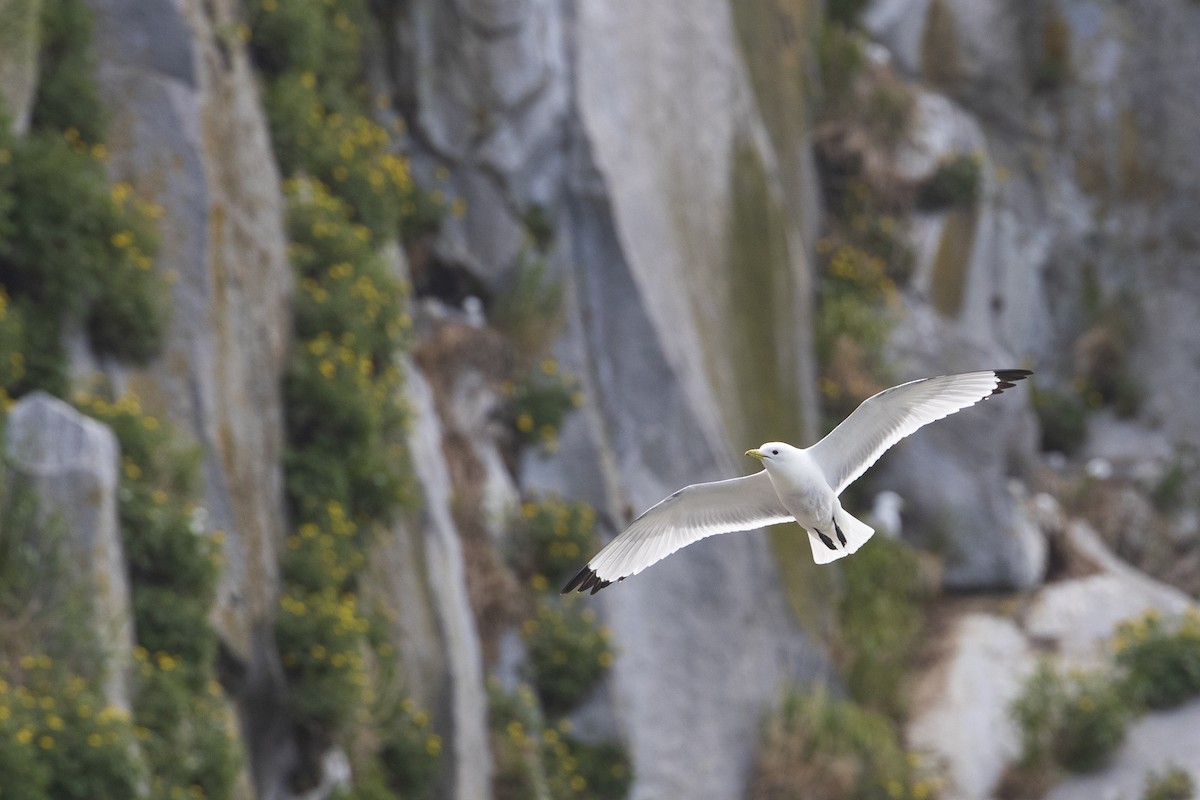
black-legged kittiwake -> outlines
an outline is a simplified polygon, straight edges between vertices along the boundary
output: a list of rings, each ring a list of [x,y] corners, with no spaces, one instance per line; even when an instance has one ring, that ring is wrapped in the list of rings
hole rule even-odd
[[[807,530],[815,562],[822,565],[856,552],[875,531],[845,511],[837,499],[844,489],[875,463],[886,450],[921,427],[999,393],[1032,374],[1030,370],[1010,369],[981,371],[916,380],[883,391],[865,400],[853,413],[819,442],[805,450],[782,442],[769,442],[745,453],[762,461],[765,469],[746,477],[687,486],[643,513],[605,547],[563,588],[562,592],[597,590],[636,574],[683,547],[705,537],[794,521]]]

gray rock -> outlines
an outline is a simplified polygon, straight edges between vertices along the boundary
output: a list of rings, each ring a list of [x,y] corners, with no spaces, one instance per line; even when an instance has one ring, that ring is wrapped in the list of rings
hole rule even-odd
[[[940,641],[929,649],[939,656],[923,668],[913,683],[907,732],[908,744],[944,766],[951,785],[943,796],[965,800],[990,799],[1006,767],[1020,755],[1019,734],[1007,711],[1039,655],[1051,657],[1056,669],[1102,667],[1111,664],[1111,640],[1120,622],[1154,610],[1169,619],[1197,606],[1188,596],[1137,571],[1111,553],[1085,523],[1065,520],[1052,502],[1035,497],[1031,515],[1038,523],[1052,527],[1064,525],[1062,546],[1071,551],[1073,563],[1088,565],[1095,572],[1047,584],[1034,591],[1013,619],[968,610],[951,616]],[[1193,703],[1174,712],[1148,715],[1132,724],[1127,741],[1112,766],[1095,775],[1071,779],[1047,797],[1058,800],[1100,796],[1110,798],[1138,796],[1147,770],[1163,768],[1170,760],[1195,772],[1198,768],[1194,732],[1200,707]]]
[[[981,613],[966,613],[955,621],[943,640],[937,661],[922,671],[911,693],[912,712],[906,727],[908,747],[944,765],[949,786],[942,796],[959,800],[988,800],[1008,764],[1020,755],[1020,735],[1008,712],[1009,705],[1018,696],[1025,678],[1037,660],[1022,630],[1010,619]]]
[[[1188,596],[1179,590],[1155,580],[1133,568],[1112,554],[1085,523],[1077,522],[1068,526],[1065,533],[1068,547],[1100,569],[1097,573],[1083,577],[1049,584],[1039,590],[1025,614],[1024,625],[1027,634],[1035,640],[1055,642],[1059,654],[1082,663],[1108,656],[1107,642],[1115,635],[1119,622],[1137,617],[1152,609],[1169,616],[1177,615],[1193,605]]]
[[[518,490],[506,464],[499,444],[504,434],[499,414],[502,399],[478,370],[466,369],[457,374],[452,390],[449,417],[443,424],[451,425],[465,436],[482,471],[482,476],[479,482],[482,520],[491,538],[499,543],[520,501]]]
[[[1125,742],[1115,755],[1111,764],[1095,773],[1071,778],[1055,788],[1046,796],[1046,800],[1118,800],[1141,797],[1150,773],[1161,774],[1172,768],[1181,768],[1189,773],[1194,784],[1200,785],[1200,700],[1195,700],[1176,709],[1148,714],[1132,723],[1127,730]]]
[[[564,6],[545,0],[420,0],[407,6],[396,26],[400,55],[390,77],[401,92],[415,98],[415,126],[421,134],[414,150],[416,169],[432,173],[434,163],[451,167],[449,185],[452,195],[466,200],[463,219],[448,218],[439,238],[438,251],[443,257],[463,265],[495,287],[515,264],[525,234],[520,215],[532,202],[554,209],[559,203],[565,142],[563,125],[569,106],[570,69],[567,62]]]
[[[602,614],[612,627],[619,652],[609,686],[618,728],[631,750],[635,780],[631,797],[740,798],[756,746],[760,723],[783,686],[828,675],[820,654],[799,631],[784,599],[782,582],[765,536],[761,532],[704,540],[597,596]],[[738,474],[725,439],[712,435],[712,428],[720,429],[722,412],[714,400],[695,400],[664,349],[681,345],[691,321],[685,316],[666,333],[656,327],[650,305],[595,196],[575,209],[581,222],[575,244],[580,266],[572,282],[577,304],[572,313],[566,338],[577,349],[566,365],[580,364],[586,407],[568,423],[558,455],[547,464],[563,466],[552,482],[569,496],[589,497],[596,492],[598,474],[604,494],[597,506],[608,532],[620,530],[629,518],[686,483]],[[737,411],[726,410],[727,418],[738,419]],[[708,414],[709,430],[698,420]],[[821,603],[814,592],[814,614]]]
[[[1045,544],[1036,526],[1028,519],[1020,497],[1014,494],[1009,479],[1023,473],[1033,454],[1034,422],[1022,394],[1028,390],[1023,385],[932,425],[898,444],[883,460],[872,477],[874,486],[894,490],[906,499],[905,530],[915,542],[944,552],[946,560],[945,585],[954,589],[1029,587],[1040,582],[1045,566]],[[965,370],[983,363],[999,363],[994,355],[956,361],[926,360],[924,369],[908,369],[901,377]],[[950,345],[950,333],[943,338],[926,340]]]
[[[420,547],[425,555],[422,570],[430,592],[430,600],[446,670],[445,679],[451,729],[449,752],[453,759],[452,796],[461,800],[486,800],[490,795],[491,770],[486,713],[487,699],[484,684],[481,648],[468,598],[461,545],[451,511],[452,487],[449,471],[443,458],[430,457],[413,459],[424,500],[424,534]],[[413,453],[439,453],[442,446],[442,426],[434,407],[432,390],[418,369],[408,369],[408,395],[415,411],[409,447]]]
[[[61,526],[71,575],[84,582],[92,620],[88,628],[96,633],[96,642],[108,662],[99,671],[104,678],[104,697],[111,705],[130,711],[130,680],[132,666],[133,630],[130,591],[117,512],[117,491],[119,487],[119,447],[110,428],[78,412],[73,407],[41,391],[24,396],[9,412],[7,424],[7,454],[17,472],[26,478],[37,500],[39,520]]]
[[[258,789],[268,798],[281,792],[289,751],[287,723],[279,717],[278,689],[282,678],[271,634],[278,591],[278,549],[284,535],[282,458],[283,426],[280,391],[291,327],[292,274],[286,258],[280,183],[255,82],[243,45],[222,32],[233,30],[238,20],[232,3],[164,0],[88,0],[95,14],[99,88],[111,114],[108,143],[111,177],[130,182],[141,196],[162,206],[160,268],[172,276],[172,320],[165,354],[145,370],[132,371],[115,364],[76,363],[76,374],[84,378],[101,367],[119,390],[135,390],[145,405],[185,426],[203,447],[204,505],[214,528],[224,531],[224,559],[214,620],[226,650],[245,670],[239,693]]]
[[[42,0],[0,0],[0,106],[10,118],[11,131],[22,136],[28,129],[37,86],[39,34],[39,19]]]

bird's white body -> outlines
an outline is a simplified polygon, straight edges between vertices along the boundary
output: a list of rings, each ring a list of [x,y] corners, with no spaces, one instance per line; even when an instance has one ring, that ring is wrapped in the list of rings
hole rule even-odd
[[[824,564],[855,552],[875,533],[872,528],[853,517],[843,509],[837,496],[820,465],[807,449],[796,448],[785,443],[775,442],[765,444],[757,449],[772,487],[783,507],[808,534],[814,558],[817,563]]]
[[[807,531],[815,561],[821,565],[854,553],[873,535],[874,529],[844,511],[839,500],[841,493],[895,443],[927,424],[1001,392],[1032,373],[1025,370],[988,370],[912,381],[878,393],[861,404],[847,419],[820,441],[805,450],[782,442],[770,442],[745,453],[762,461],[764,470],[746,477],[687,486],[642,514],[588,563],[562,592],[596,590],[635,574],[690,543],[709,536],[795,521]]]
[[[778,449],[779,455],[765,455],[762,460],[771,484],[784,507],[802,527],[809,529],[825,527],[831,529],[834,510],[841,508],[837,498],[817,463],[806,450],[781,443],[769,443],[758,449],[765,454]]]

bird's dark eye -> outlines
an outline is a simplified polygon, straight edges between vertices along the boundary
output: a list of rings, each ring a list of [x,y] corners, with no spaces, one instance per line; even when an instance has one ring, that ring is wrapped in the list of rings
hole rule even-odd
[[[772,455],[778,455],[779,453],[780,452],[776,449],[775,449],[773,450],[772,451]]]

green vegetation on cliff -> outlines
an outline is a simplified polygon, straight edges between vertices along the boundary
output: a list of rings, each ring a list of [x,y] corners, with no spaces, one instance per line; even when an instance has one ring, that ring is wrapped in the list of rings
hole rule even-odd
[[[374,541],[386,533],[398,512],[414,505],[405,436],[407,421],[401,368],[411,324],[405,283],[380,254],[381,247],[397,239],[407,241],[438,223],[441,207],[415,185],[392,132],[377,119],[378,108],[365,89],[363,41],[370,11],[362,0],[253,0],[247,4],[250,49],[259,70],[274,149],[284,175],[290,259],[297,279],[294,325],[295,343],[284,386],[286,430],[285,477],[292,529],[281,563],[284,588],[274,634],[287,681],[286,702],[307,761],[337,741],[354,754],[355,785],[345,790],[346,797],[427,797],[437,776],[442,741],[430,729],[428,715],[394,699],[400,677],[390,643],[373,634],[375,613],[360,599],[359,584]],[[310,789],[316,773],[304,770],[292,777],[294,791]]]

